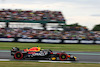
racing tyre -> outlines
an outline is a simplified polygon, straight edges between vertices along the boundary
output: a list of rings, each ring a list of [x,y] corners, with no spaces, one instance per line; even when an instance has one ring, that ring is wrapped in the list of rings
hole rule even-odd
[[[17,59],[22,59],[23,58],[23,54],[21,52],[17,52],[14,54],[14,58]]]
[[[67,60],[68,56],[66,55],[68,54],[62,53],[59,55],[59,59],[62,61]]]

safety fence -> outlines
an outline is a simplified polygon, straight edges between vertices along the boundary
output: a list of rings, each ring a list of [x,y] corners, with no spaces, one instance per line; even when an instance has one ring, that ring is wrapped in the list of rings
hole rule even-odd
[[[55,43],[60,44],[100,44],[100,40],[76,40],[75,38],[75,40],[61,39],[41,39],[35,38],[37,39],[24,38],[8,38],[2,37],[4,38],[0,38],[0,42],[26,42],[30,43],[28,42],[32,43],[30,42],[37,43],[54,43],[57,44]]]

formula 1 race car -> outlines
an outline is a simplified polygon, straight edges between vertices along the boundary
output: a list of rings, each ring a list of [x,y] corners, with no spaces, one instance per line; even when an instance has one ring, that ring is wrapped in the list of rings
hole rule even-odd
[[[74,61],[77,59],[75,56],[68,54],[67,54],[64,52],[55,53],[49,49],[45,50],[40,48],[41,47],[34,47],[22,50],[18,49],[20,48],[14,47],[11,49],[11,54],[14,58],[15,59],[27,59],[27,58],[39,60],[40,59],[54,60],[59,60],[63,61],[67,60]]]

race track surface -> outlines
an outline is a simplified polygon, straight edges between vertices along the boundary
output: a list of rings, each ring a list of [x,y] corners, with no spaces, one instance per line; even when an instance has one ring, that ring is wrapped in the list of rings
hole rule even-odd
[[[67,54],[71,54],[77,57],[77,61],[53,61],[53,62],[64,62],[65,63],[71,62],[71,63],[100,63],[100,52],[66,52]],[[2,61],[2,59],[9,59],[10,61],[17,61],[17,60],[13,59],[13,57],[10,55],[10,51],[7,50],[0,50],[0,61]],[[21,60],[21,61],[39,61],[39,62],[52,62],[47,60]],[[58,51],[54,51],[54,53],[57,53]],[[18,60],[18,61],[20,61]]]

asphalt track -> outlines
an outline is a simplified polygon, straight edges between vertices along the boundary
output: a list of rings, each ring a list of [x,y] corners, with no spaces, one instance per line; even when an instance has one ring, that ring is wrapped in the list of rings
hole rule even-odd
[[[71,54],[77,57],[77,61],[55,61],[41,60],[19,60],[22,61],[29,61],[42,62],[56,62],[69,63],[100,63],[100,52],[66,52],[67,54]],[[20,61],[18,60],[12,59],[14,58],[10,55],[10,51],[6,50],[0,50],[0,61]],[[57,53],[59,51],[54,51],[54,53]]]

